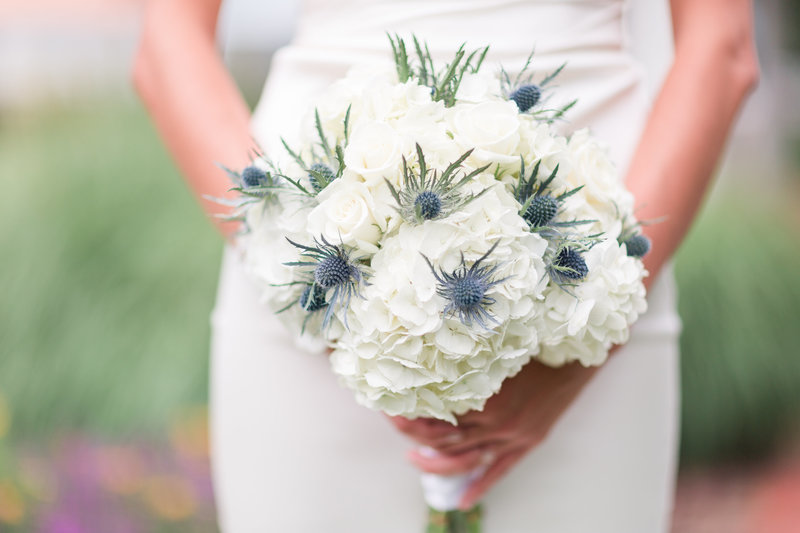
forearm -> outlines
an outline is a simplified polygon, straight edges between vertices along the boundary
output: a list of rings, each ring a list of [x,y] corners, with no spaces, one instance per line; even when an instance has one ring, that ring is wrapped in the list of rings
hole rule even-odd
[[[688,230],[699,208],[732,124],[745,98],[756,82],[758,70],[750,33],[749,2],[733,0],[732,4],[738,4],[740,18],[713,25],[713,17],[726,12],[712,6],[704,13],[701,1],[691,8],[691,17],[682,6],[674,10],[676,51],[674,63],[656,100],[628,173],[627,184],[635,196],[640,220],[664,218],[663,222],[645,227],[644,232],[653,240],[653,250],[644,258],[651,275],[648,282],[653,280],[662,266],[674,253]]]
[[[133,75],[135,85],[167,147],[190,186],[209,214],[223,213],[226,209],[202,197],[206,196],[225,197],[230,184],[225,174],[214,164],[219,162],[232,167],[242,167],[247,164],[253,144],[249,128],[249,111],[220,58],[214,38],[219,0],[152,0],[146,9],[141,43],[136,57]],[[225,233],[235,229],[229,225],[220,227]]]

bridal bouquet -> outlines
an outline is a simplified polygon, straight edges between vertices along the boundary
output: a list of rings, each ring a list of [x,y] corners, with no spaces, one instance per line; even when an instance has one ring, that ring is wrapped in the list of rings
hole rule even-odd
[[[611,345],[626,342],[630,326],[646,308],[642,257],[650,247],[633,215],[633,200],[600,143],[583,129],[566,138],[553,127],[569,106],[548,108],[549,85],[560,69],[535,83],[526,66],[517,77],[482,70],[487,48],[467,54],[462,46],[448,65],[437,70],[426,47],[415,40],[410,54],[403,39],[391,39],[394,68],[356,69],[330,87],[308,112],[300,138],[284,141],[285,153],[261,157],[241,172],[229,171],[240,194],[236,214],[244,223],[240,243],[248,268],[263,290],[263,297],[298,338],[314,340],[329,347],[331,368],[360,404],[395,416],[439,418],[455,424],[457,415],[483,408],[486,400],[533,358],[555,367],[575,360],[586,366],[603,364]]]

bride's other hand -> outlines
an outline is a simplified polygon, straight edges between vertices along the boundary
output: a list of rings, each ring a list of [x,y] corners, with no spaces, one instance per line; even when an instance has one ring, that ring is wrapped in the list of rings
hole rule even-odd
[[[439,421],[393,419],[400,429],[420,443],[435,449],[440,455],[423,454],[418,451],[410,451],[409,458],[420,470],[443,475],[449,475],[471,471],[480,466],[486,466],[484,473],[473,482],[461,501],[461,507],[467,509],[473,506],[509,469],[546,438],[552,428],[597,370],[573,364],[555,370],[532,360],[516,377],[506,381],[499,392],[488,400],[482,412],[474,411],[460,417],[458,427]]]

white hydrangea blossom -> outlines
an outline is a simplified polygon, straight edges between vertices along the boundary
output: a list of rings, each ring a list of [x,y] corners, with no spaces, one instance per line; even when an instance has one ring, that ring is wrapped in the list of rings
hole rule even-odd
[[[584,255],[590,271],[587,278],[574,288],[574,296],[552,284],[545,291],[546,311],[541,315],[536,327],[546,333],[538,359],[547,365],[558,366],[577,360],[585,366],[601,365],[606,359],[608,351],[613,344],[624,344],[628,339],[630,326],[647,308],[644,286],[641,281],[645,273],[639,260],[627,256],[625,248],[612,239],[606,239]]]
[[[347,386],[356,391],[360,402],[392,414],[434,417],[454,421],[453,415],[477,408],[499,389],[503,380],[519,371],[538,344],[537,329],[531,325],[542,308],[540,296],[544,288],[545,268],[542,258],[548,243],[539,235],[529,232],[526,224],[517,213],[518,205],[502,186],[495,186],[459,213],[440,221],[429,221],[417,226],[403,225],[398,232],[385,240],[382,249],[372,257],[373,275],[362,299],[350,306],[351,328],[344,333],[331,357],[333,368]],[[460,265],[462,251],[468,263],[483,255],[495,241],[500,241],[488,259],[499,266],[494,278],[506,280],[490,291],[494,302],[489,309],[497,324],[489,330],[478,327],[467,327],[454,318],[441,315],[445,303],[436,290],[437,282],[423,255],[434,265],[450,272]]]

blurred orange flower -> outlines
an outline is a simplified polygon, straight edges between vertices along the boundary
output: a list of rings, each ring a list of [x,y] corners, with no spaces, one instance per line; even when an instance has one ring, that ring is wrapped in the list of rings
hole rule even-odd
[[[16,486],[6,479],[0,482],[0,522],[12,525],[17,525],[21,523],[25,516],[25,505],[22,496]]]
[[[143,492],[143,498],[148,507],[160,518],[171,521],[183,520],[191,516],[197,507],[197,503],[194,491],[191,485],[181,478],[174,476],[152,476],[145,481]]]

